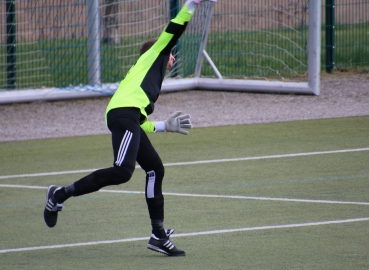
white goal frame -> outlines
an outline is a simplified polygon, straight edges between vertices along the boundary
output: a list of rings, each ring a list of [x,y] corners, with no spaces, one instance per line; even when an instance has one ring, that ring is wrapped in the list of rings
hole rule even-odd
[[[212,90],[267,93],[298,94],[319,95],[320,93],[321,22],[321,5],[320,1],[309,1],[309,18],[308,41],[308,68],[307,66],[308,77],[307,82],[290,82],[276,81],[254,80],[231,79],[223,78],[222,76],[206,51],[207,40],[214,8],[215,2],[210,2],[207,11],[205,21],[205,25],[202,36],[195,72],[193,78],[172,79],[167,77],[162,84],[162,92],[170,92],[190,90]],[[93,68],[94,72],[89,74],[89,85],[85,85],[83,90],[77,86],[64,90],[57,88],[51,88],[39,90],[17,90],[0,92],[0,104],[52,100],[70,99],[96,97],[106,96],[103,90],[118,86],[118,83],[108,84],[100,84],[101,78],[100,72],[96,72],[96,68],[100,67],[100,51],[98,47],[100,44],[92,39],[88,39],[88,46],[94,54],[90,55],[88,60],[89,66]],[[100,36],[100,28],[96,23],[100,21],[99,6],[99,0],[89,0],[89,11],[88,23],[91,35],[96,36]],[[215,74],[217,78],[201,78],[201,71],[204,60],[208,62]]]
[[[213,11],[215,2],[211,2],[210,7],[206,15],[205,29],[203,34],[196,66],[194,78],[164,80],[162,91],[169,91],[198,90],[244,91],[245,92],[272,93],[301,94],[320,95],[320,58],[321,54],[320,50],[321,42],[321,5],[320,1],[309,1],[309,18],[308,41],[308,82],[292,82],[274,81],[254,80],[224,79],[205,50],[211,21]],[[218,79],[204,78],[200,78],[201,70],[204,59],[205,57]]]

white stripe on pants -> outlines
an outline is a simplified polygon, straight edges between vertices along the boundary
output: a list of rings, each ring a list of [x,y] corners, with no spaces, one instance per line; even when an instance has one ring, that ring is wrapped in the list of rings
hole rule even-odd
[[[128,148],[132,138],[132,132],[131,132],[127,130],[124,135],[122,140],[120,146],[117,156],[117,161],[116,159],[115,163],[117,166],[121,166],[122,162],[123,162]]]
[[[148,180],[146,194],[147,192],[147,198],[154,198],[155,196],[154,189],[156,177],[155,171],[153,170],[147,172],[148,176]]]

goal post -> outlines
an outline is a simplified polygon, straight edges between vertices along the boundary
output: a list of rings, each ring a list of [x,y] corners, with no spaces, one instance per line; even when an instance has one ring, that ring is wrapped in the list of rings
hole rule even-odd
[[[14,66],[17,70],[14,89],[9,90],[6,79],[7,75],[6,64],[0,63],[0,103],[5,103],[92,97],[113,94],[129,69],[137,61],[140,44],[148,38],[157,37],[165,26],[185,0],[75,0],[72,5],[69,0],[58,0],[50,2],[38,1],[14,0],[16,17],[16,45],[17,49]],[[162,92],[169,92],[189,90],[211,90],[267,93],[320,94],[321,1],[298,0],[290,1],[259,0],[218,0],[217,2],[205,1],[200,5],[174,50],[176,62],[172,71],[167,74],[162,86]],[[11,33],[3,32],[6,27],[0,27],[1,44],[0,57],[6,58],[7,54],[4,44]],[[1,14],[9,14],[4,5],[0,4],[0,26],[4,23]],[[107,36],[107,31],[114,34],[114,38]],[[109,14],[106,10],[113,10],[114,14]]]
[[[191,89],[211,90],[234,91],[242,91],[251,92],[307,94],[320,95],[320,59],[321,25],[321,6],[319,1],[309,1],[309,15],[308,44],[307,48],[308,54],[307,82],[293,82],[262,80],[253,80],[231,79],[223,78],[216,65],[206,51],[206,48],[215,2],[210,2],[205,15],[205,25],[201,40],[194,76],[194,78],[182,79],[175,80],[171,82],[168,80],[164,82],[163,89],[166,91],[171,91]],[[217,78],[218,79],[206,78],[201,78],[201,70],[204,60],[207,60]]]

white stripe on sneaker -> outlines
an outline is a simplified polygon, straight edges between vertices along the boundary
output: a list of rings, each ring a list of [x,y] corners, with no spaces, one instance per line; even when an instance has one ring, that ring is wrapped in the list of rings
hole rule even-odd
[[[165,244],[162,244],[170,250],[173,249],[174,245],[169,239]]]
[[[122,162],[123,162],[128,148],[131,140],[132,138],[132,132],[131,132],[127,130],[123,137],[117,156],[117,161],[116,159],[115,163],[117,166],[121,166]]]
[[[49,199],[46,205],[46,209],[50,211],[52,211],[52,210],[54,206],[54,205],[51,199]]]

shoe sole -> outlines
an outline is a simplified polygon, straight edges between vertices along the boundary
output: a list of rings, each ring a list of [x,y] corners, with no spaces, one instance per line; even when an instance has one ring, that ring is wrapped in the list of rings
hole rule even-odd
[[[165,255],[174,257],[178,257],[185,256],[185,253],[171,254],[153,245],[149,244],[148,244],[147,248],[151,250]]]
[[[52,194],[55,190],[55,189],[58,187],[54,185],[50,185],[48,188],[47,192],[46,193],[46,203],[47,203]],[[49,197],[49,193],[51,193],[50,195]],[[54,190],[51,190],[52,189]]]

